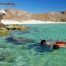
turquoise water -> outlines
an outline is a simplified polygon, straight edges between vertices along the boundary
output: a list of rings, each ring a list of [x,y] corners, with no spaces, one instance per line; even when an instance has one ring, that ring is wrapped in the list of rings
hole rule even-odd
[[[50,48],[46,48],[40,47],[40,46],[39,44],[42,39],[46,39],[46,40],[50,39],[55,40],[53,41],[60,39],[58,40],[65,41],[66,41],[66,24],[43,24],[43,25],[41,24],[39,25],[25,25],[31,28],[28,29],[30,30],[24,31],[13,31],[9,34],[11,35],[6,36],[0,36],[0,66],[66,66],[66,57],[65,59],[66,55],[66,49],[60,48],[62,49],[57,50],[53,50]],[[9,36],[13,37],[12,36],[16,38],[16,39],[20,38],[20,40],[24,39],[24,41],[22,42],[14,41],[10,41],[7,39]]]

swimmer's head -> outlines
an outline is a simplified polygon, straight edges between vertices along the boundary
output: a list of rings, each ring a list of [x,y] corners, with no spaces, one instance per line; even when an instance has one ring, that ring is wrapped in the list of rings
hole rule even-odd
[[[40,45],[46,45],[46,40],[41,40]]]
[[[53,45],[53,49],[59,49],[60,48],[59,45]]]

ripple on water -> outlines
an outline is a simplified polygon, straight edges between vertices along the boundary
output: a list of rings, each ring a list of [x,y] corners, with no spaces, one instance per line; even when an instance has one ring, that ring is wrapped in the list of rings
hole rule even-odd
[[[19,31],[17,31],[11,32],[10,36],[12,35],[16,37],[16,38],[20,37],[32,39],[36,41],[36,42],[33,43],[27,42],[21,45],[15,45],[12,43],[8,43],[5,39],[8,37],[0,37],[0,44],[2,48],[0,48],[0,53],[3,52],[3,56],[6,57],[7,57],[5,60],[8,60],[6,61],[2,61],[4,62],[0,61],[0,65],[3,66],[66,66],[66,57],[65,59],[66,55],[66,49],[53,50],[47,47],[44,48],[40,47],[39,42],[43,39],[47,39],[45,40],[50,39],[51,39],[55,41],[55,40],[60,39],[58,40],[66,41],[66,28],[65,30],[66,24],[49,24],[51,25],[47,24],[42,24],[44,25],[28,25],[31,29],[28,31],[23,32]],[[11,60],[12,60],[13,60],[13,63],[7,62]],[[8,54],[9,52],[9,54],[8,58],[7,56]],[[14,59],[11,58],[15,57],[14,58]],[[7,54],[7,50],[8,52]]]

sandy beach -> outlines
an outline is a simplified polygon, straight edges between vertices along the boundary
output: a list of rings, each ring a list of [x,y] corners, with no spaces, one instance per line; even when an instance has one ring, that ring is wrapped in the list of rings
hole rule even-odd
[[[60,24],[65,23],[66,23],[66,22],[57,22],[45,21],[33,20],[22,21],[10,20],[2,20],[1,22],[4,24],[57,24],[62,23]]]

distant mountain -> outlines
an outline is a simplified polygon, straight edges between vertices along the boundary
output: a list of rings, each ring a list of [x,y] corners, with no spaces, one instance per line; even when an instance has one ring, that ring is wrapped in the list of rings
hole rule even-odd
[[[13,20],[29,20],[31,17],[31,13],[26,12],[21,10],[11,9],[5,9],[6,15],[5,14],[4,19]]]
[[[64,21],[62,22],[66,21],[66,11],[62,11],[64,12],[52,12],[44,14],[33,14],[33,18],[39,20],[49,21],[53,21],[57,22],[60,21],[60,22]]]
[[[60,12],[52,12],[44,14],[33,14],[22,10],[10,9],[5,9],[6,15],[5,14],[4,19],[13,20],[23,21],[24,20],[29,20],[33,19],[36,20],[49,21],[56,21],[54,22],[61,21],[59,22],[63,21],[64,22],[65,21],[66,23],[66,11]]]

